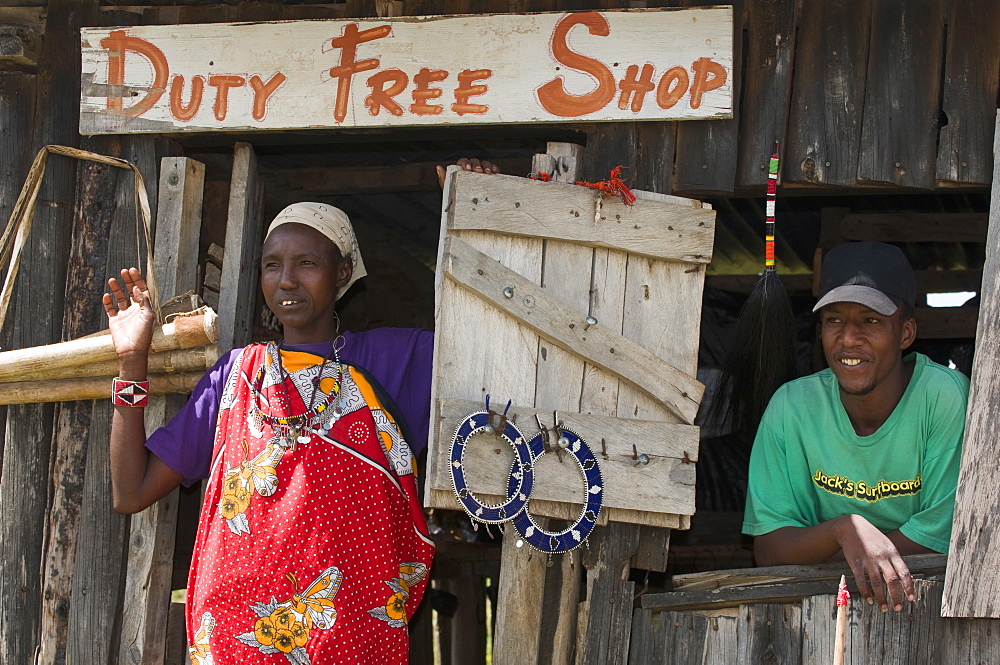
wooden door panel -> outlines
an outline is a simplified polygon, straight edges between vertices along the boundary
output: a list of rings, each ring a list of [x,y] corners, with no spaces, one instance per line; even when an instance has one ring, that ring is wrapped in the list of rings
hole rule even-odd
[[[588,188],[452,170],[446,188],[437,279],[436,339],[431,440],[428,461],[426,504],[431,507],[458,509],[451,482],[449,452],[456,427],[467,414],[483,408],[485,394],[491,394],[493,410],[501,411],[510,399],[510,415],[527,438],[538,432],[537,415],[544,427],[559,422],[583,436],[598,456],[605,488],[603,521],[623,521],[658,526],[683,527],[694,510],[694,487],[699,429],[692,424],[704,389],[695,378],[704,265],[711,259],[715,212],[682,198],[652,195],[631,207]],[[561,461],[554,452],[538,459],[530,509],[535,516],[575,519],[583,496],[580,473],[571,459]],[[469,485],[484,502],[502,502],[513,454],[506,442],[480,434],[466,449],[464,466]]]

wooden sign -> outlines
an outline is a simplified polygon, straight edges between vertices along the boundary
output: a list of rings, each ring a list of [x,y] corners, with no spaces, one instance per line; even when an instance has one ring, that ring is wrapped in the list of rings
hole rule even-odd
[[[154,26],[82,29],[81,134],[199,131],[232,131],[352,127],[600,121],[666,120],[732,117],[732,8],[710,8],[497,15]]]

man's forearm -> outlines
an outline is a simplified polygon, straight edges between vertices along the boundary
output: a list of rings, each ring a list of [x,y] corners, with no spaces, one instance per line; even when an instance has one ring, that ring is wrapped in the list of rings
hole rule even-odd
[[[842,549],[843,532],[845,528],[850,528],[850,515],[844,515],[810,527],[784,527],[754,538],[754,552],[757,565],[762,566],[821,563],[827,561]]]

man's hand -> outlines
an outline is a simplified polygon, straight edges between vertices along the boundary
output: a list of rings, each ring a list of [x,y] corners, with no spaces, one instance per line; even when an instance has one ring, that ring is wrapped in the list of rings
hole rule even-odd
[[[759,566],[820,563],[832,559],[844,558],[851,567],[859,593],[870,603],[877,601],[883,610],[888,610],[890,600],[895,611],[901,611],[904,596],[911,601],[915,600],[913,580],[894,542],[910,543],[907,553],[927,550],[914,543],[897,531],[886,535],[860,515],[846,515],[809,527],[784,527],[755,538],[754,551]]]
[[[467,171],[474,171],[479,173],[492,174],[500,173],[500,169],[497,165],[485,160],[481,160],[476,158],[461,158],[456,163],[456,165]],[[446,167],[439,165],[436,168],[439,182],[439,186],[443,189],[447,171]]]
[[[871,604],[873,595],[882,610],[887,611],[890,601],[895,611],[902,611],[903,596],[911,602],[915,600],[914,582],[899,552],[889,537],[859,515],[846,515],[836,521],[835,531],[845,559],[852,570],[859,593]]]

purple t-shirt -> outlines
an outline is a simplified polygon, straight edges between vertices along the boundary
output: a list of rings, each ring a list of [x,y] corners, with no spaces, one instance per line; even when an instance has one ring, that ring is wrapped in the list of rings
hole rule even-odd
[[[430,411],[430,394],[433,348],[433,333],[418,329],[396,328],[381,328],[359,333],[343,332],[344,346],[339,352],[341,360],[364,370],[382,386],[399,408],[399,414],[409,428],[409,443],[415,455],[419,455],[427,446]],[[240,350],[235,349],[222,357],[199,381],[186,404],[167,425],[156,430],[147,440],[146,447],[169,467],[183,476],[183,483],[188,486],[209,475],[220,403],[226,380]],[[331,342],[288,346],[295,349],[325,356],[330,350]]]

